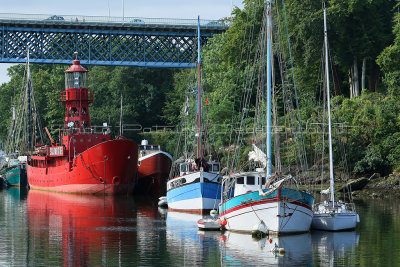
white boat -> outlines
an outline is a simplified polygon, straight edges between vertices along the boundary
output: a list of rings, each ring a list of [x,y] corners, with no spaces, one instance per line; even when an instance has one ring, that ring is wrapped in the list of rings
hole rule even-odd
[[[330,101],[329,71],[328,50],[327,28],[326,15],[326,10],[324,5],[324,25],[325,59],[325,72],[327,97],[328,117],[329,154],[330,184],[330,189],[321,191],[322,194],[326,193],[330,193],[330,200],[319,203],[314,206],[314,216],[312,222],[312,228],[315,229],[331,231],[336,231],[354,229],[359,221],[359,217],[355,210],[355,207],[353,203],[343,203],[345,202],[335,200],[335,188],[333,164],[332,132]]]
[[[278,234],[287,233],[299,233],[309,231],[313,215],[312,208],[314,200],[313,196],[307,193],[295,189],[285,188],[283,185],[293,179],[292,177],[280,177],[279,181],[266,188],[265,185],[265,171],[261,172],[255,172],[239,173],[224,179],[227,183],[231,178],[235,184],[234,193],[234,197],[228,199],[221,203],[219,207],[219,216],[227,230],[250,233],[259,228],[259,223],[264,223],[268,233],[274,233]]]
[[[221,221],[214,218],[210,218],[204,217],[206,218],[199,219],[197,223],[199,229],[202,230],[220,230],[222,226]]]
[[[264,234],[269,233],[282,234],[308,232],[310,228],[313,215],[312,208],[314,201],[314,197],[306,192],[299,190],[298,181],[290,175],[272,174],[272,144],[271,140],[272,132],[272,62],[271,48],[272,38],[272,21],[271,0],[266,0],[263,30],[260,34],[260,39],[267,41],[261,47],[267,51],[257,51],[258,55],[267,55],[266,62],[263,57],[257,60],[267,63],[259,68],[265,70],[260,73],[259,80],[266,80],[266,90],[258,94],[259,107],[254,114],[263,114],[253,120],[261,121],[258,129],[253,129],[253,151],[249,153],[249,159],[263,166],[252,172],[240,172],[224,177],[222,186],[226,189],[219,210],[219,217],[227,230],[257,234]],[[258,142],[265,142],[264,145],[266,153],[254,143]],[[234,188],[234,196],[230,197],[229,192],[230,188]],[[275,145],[275,150],[279,151],[280,147]],[[247,108],[242,108],[245,113]],[[243,137],[239,135],[238,140]],[[261,103],[266,99],[266,103]],[[279,172],[277,167],[275,170]]]
[[[219,174],[221,168],[219,162],[209,161],[205,161],[203,147],[206,140],[206,134],[203,138],[202,119],[202,97],[203,93],[201,79],[200,33],[200,19],[198,25],[198,45],[197,78],[197,131],[195,136],[196,140],[196,157],[188,156],[191,153],[185,153],[185,160],[179,164],[179,170],[167,182],[167,200],[169,210],[194,213],[206,214],[211,210],[217,208],[221,198],[221,182],[222,178]],[[188,100],[185,109],[185,114],[188,115]]]

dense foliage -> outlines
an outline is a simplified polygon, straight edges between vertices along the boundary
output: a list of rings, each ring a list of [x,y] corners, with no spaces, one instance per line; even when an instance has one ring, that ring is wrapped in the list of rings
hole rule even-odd
[[[335,146],[346,148],[346,155],[351,171],[360,174],[379,172],[383,174],[400,169],[400,25],[397,0],[327,0],[327,6],[329,47],[332,72],[333,103],[334,121],[347,124],[345,136],[335,136]],[[161,143],[166,150],[173,154],[179,138],[180,123],[184,118],[184,105],[187,94],[196,87],[196,70],[145,69],[139,68],[90,66],[90,87],[95,91],[95,99],[91,107],[93,125],[108,122],[112,125],[118,125],[121,93],[123,97],[124,124],[139,124],[148,130],[125,132],[127,136],[138,141],[144,137],[155,143]],[[214,157],[225,158],[231,142],[231,123],[239,121],[243,91],[249,81],[248,74],[252,68],[257,46],[257,38],[262,22],[264,0],[244,0],[245,6],[243,10],[236,8],[232,15],[232,26],[224,33],[210,38],[203,50],[202,77],[207,100],[205,122],[209,121],[208,142]],[[321,2],[308,0],[277,0],[273,10],[279,12],[279,33],[286,36],[286,27],[292,50],[297,87],[299,95],[303,128],[306,129],[306,123],[321,121],[323,98],[321,87],[323,32],[323,16]],[[33,83],[43,125],[61,124],[64,110],[59,101],[59,92],[64,89],[63,72],[66,67],[57,65],[32,65]],[[10,102],[21,87],[24,74],[24,65],[9,68],[11,81],[0,86],[0,139],[5,141],[10,120]],[[308,154],[312,155],[317,146],[315,134],[309,133],[306,137]],[[154,131],[157,125],[170,125],[174,130]],[[335,153],[339,156],[344,152],[336,149]],[[190,106],[194,106],[195,100],[191,99]],[[251,106],[256,102],[252,98]]]

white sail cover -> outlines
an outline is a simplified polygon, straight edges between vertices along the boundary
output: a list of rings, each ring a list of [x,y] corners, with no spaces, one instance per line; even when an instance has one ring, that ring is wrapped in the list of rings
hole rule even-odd
[[[329,194],[330,192],[330,188],[323,190],[319,193],[324,194]]]
[[[248,153],[249,161],[252,160],[256,162],[260,162],[265,169],[267,165],[267,158],[265,153],[254,144],[253,145],[253,151],[251,151]]]

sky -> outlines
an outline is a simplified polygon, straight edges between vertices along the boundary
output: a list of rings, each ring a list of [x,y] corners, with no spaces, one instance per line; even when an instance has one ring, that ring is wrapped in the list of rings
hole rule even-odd
[[[76,15],[99,16],[128,17],[161,18],[170,18],[195,19],[199,15],[201,19],[208,19],[212,20],[230,16],[232,6],[243,7],[242,0],[70,0],[66,1],[54,0],[0,0],[1,13],[37,14],[60,15]],[[0,63],[0,84],[6,82],[10,79],[7,75],[7,68],[12,64]]]

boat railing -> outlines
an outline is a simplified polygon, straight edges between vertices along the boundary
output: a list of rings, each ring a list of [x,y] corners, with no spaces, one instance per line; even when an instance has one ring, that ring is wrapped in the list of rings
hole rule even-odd
[[[335,201],[334,206],[332,201],[325,201],[321,203],[316,203],[315,205],[316,209],[314,210],[319,210],[318,206],[322,205],[324,208],[324,210],[326,210],[330,212],[354,212],[356,211],[354,203],[350,202],[349,203],[338,200],[340,201]]]
[[[90,127],[76,128],[72,127],[65,129],[62,131],[64,136],[76,134],[85,135],[85,134],[89,135],[92,134],[101,134],[106,135],[111,134],[111,129],[107,127],[96,126],[92,126]]]
[[[107,125],[108,126],[100,125],[93,125],[90,127],[84,127],[82,131],[81,129],[76,127],[72,127],[65,129],[64,128],[64,124],[56,124],[49,127],[50,132],[54,133],[57,132],[65,134],[63,135],[67,135],[70,133],[74,133],[74,134],[78,133],[83,134],[106,134],[108,128],[110,134],[113,129],[115,133],[115,131],[119,131],[120,128],[119,125],[115,126],[111,126]],[[133,131],[135,132],[140,131],[142,130],[142,126],[139,124],[123,124],[124,132],[129,132]]]
[[[61,102],[64,102],[70,100],[84,100],[89,102],[90,103],[94,102],[93,101],[93,92],[92,90],[88,90],[87,92],[80,90],[74,90],[70,89],[69,91],[61,91],[60,94],[60,98]]]

